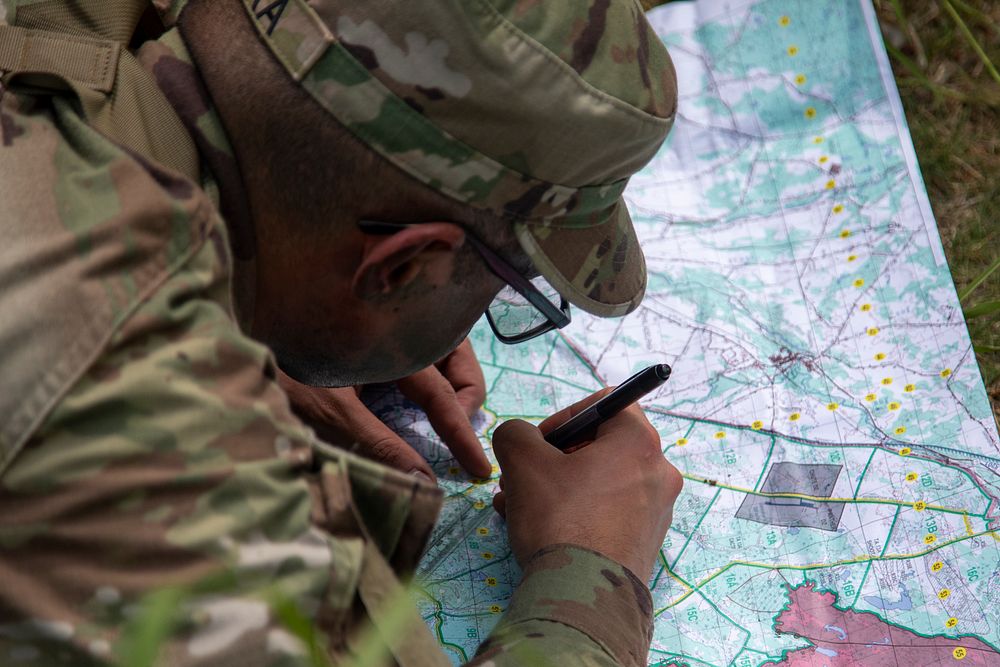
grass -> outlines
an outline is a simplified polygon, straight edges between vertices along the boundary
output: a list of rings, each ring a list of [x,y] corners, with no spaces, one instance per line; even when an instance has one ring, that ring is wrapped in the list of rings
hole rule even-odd
[[[962,299],[970,333],[995,416],[1000,420],[1000,268],[1000,114],[1000,3],[993,0],[874,0],[917,154],[955,284]],[[640,0],[646,8],[666,3],[662,0]]]
[[[1000,270],[976,284],[1000,258],[1000,77],[995,66],[1000,60],[1000,4],[987,0],[881,0],[876,6],[925,181],[955,283],[962,298],[970,333],[995,414],[1000,416],[1000,306],[992,310],[988,305],[1000,301]]]

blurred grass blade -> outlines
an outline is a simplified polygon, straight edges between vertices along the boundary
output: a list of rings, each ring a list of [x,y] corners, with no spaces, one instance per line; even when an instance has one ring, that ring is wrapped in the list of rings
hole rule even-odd
[[[964,310],[965,317],[968,319],[990,315],[1000,312],[1000,301],[992,301],[974,305]]]
[[[1000,257],[997,257],[987,269],[979,276],[966,288],[959,294],[959,298],[960,302],[965,300],[970,295],[1000,267]]]
[[[390,656],[387,641],[391,638],[404,635],[407,631],[408,622],[414,604],[407,590],[401,586],[395,592],[393,596],[386,600],[382,619],[379,627],[370,621],[362,631],[356,649],[356,658],[351,667],[374,667],[384,665]]]
[[[942,0],[942,5],[955,22],[966,40],[977,54],[984,64],[992,77],[997,83],[1000,83],[1000,74],[965,22],[955,9],[949,0]]]
[[[917,64],[889,42],[884,40],[884,45],[891,57],[897,60],[921,85],[929,90],[935,97],[936,102],[940,101],[940,96],[945,96],[960,102],[964,103],[969,101],[965,95],[959,92],[933,82],[923,73]]]
[[[188,594],[184,588],[169,587],[156,590],[143,599],[140,610],[128,623],[117,646],[119,664],[123,667],[154,667],[161,648],[167,637],[171,634],[178,619],[179,608]]]
[[[910,25],[902,6],[900,0],[890,0],[899,25],[904,34],[908,33]]]
[[[309,650],[310,664],[314,667],[332,667],[325,650],[318,639],[315,627],[312,621],[304,615],[294,602],[286,596],[274,595],[270,601],[271,609],[278,619],[289,632],[301,640]]]
[[[980,10],[970,5],[963,0],[950,0],[955,7],[965,13],[972,16],[979,23],[987,27],[995,33],[1000,34],[1000,28],[984,13]]]

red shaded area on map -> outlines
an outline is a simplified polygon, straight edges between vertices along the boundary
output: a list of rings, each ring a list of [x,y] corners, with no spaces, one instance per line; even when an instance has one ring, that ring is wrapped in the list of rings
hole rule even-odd
[[[850,666],[881,667],[893,666],[908,667],[975,666],[1000,667],[1000,653],[978,639],[965,637],[957,639],[940,636],[925,637],[888,623],[871,613],[834,608],[836,598],[833,594],[816,592],[812,583],[789,589],[791,605],[777,617],[775,632],[806,638],[814,645],[789,652],[780,663],[770,662],[763,666],[798,667],[846,667]],[[959,651],[960,659],[955,654],[955,649],[965,649]]]

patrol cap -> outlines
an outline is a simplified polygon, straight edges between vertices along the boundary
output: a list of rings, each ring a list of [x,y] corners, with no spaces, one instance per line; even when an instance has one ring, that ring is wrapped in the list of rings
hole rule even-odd
[[[542,275],[574,305],[599,316],[622,316],[637,307],[645,289],[645,264],[622,194],[628,179],[652,158],[672,126],[676,105],[676,78],[669,56],[633,0],[242,0],[262,38],[293,79],[356,137],[408,174],[458,202],[489,211],[511,222],[521,245]]]

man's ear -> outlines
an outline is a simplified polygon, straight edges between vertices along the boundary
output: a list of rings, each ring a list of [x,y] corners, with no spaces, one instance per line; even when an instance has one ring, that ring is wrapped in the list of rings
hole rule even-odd
[[[431,285],[443,285],[451,280],[456,252],[465,241],[465,232],[455,223],[433,222],[413,225],[391,235],[366,235],[361,258],[352,280],[352,291],[357,297],[365,299],[390,294],[408,285],[419,276]]]

